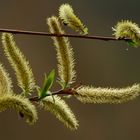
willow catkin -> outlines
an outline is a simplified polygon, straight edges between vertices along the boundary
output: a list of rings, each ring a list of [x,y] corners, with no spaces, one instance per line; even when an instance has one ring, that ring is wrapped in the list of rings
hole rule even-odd
[[[86,27],[85,26],[81,21],[75,14],[72,8],[73,7],[68,4],[62,4],[59,9],[59,16],[63,23],[71,28],[77,32],[79,32],[79,33],[84,35],[88,34],[88,28]]]
[[[128,20],[122,20],[122,21],[117,23],[117,25],[113,28],[114,34],[112,35],[115,35],[116,39],[127,38],[133,39],[131,40],[135,43],[134,44],[135,47],[140,46],[140,30],[139,26],[135,23],[132,22]]]
[[[23,90],[23,92],[25,95],[30,93],[31,92],[32,92],[35,87],[35,82],[33,74],[28,62],[23,54],[16,45],[16,44],[14,40],[13,35],[9,33],[3,33],[2,36],[2,42],[4,51],[7,58],[14,70],[16,75],[19,87]]]
[[[12,92],[12,82],[8,72],[6,70],[3,66],[4,65],[0,64],[0,94],[8,94]]]
[[[40,103],[41,107],[48,111],[49,111],[53,114],[54,114],[57,119],[58,119],[62,122],[63,122],[65,126],[66,126],[72,130],[73,130],[77,129],[78,125],[78,121],[76,120],[75,116],[72,111],[69,107],[64,100],[63,100],[58,96],[55,95],[52,99],[52,97],[47,97],[40,101]]]
[[[74,69],[74,65],[73,50],[67,37],[52,37],[52,38],[54,42],[54,44],[56,48],[57,53],[58,67],[59,80],[60,82],[63,86],[64,87],[68,86],[75,81],[76,74]],[[61,27],[60,23],[57,17],[52,16],[52,17],[47,19],[47,23],[49,27],[50,32],[56,34],[64,34],[64,32]]]
[[[75,94],[75,97],[80,101],[84,103],[96,103],[94,104],[98,103],[101,104],[105,103],[110,104],[118,104],[126,102],[134,99],[138,96],[140,95],[140,85],[138,84],[134,84],[133,86],[124,88],[100,88],[100,87],[98,88],[86,86],[83,86],[79,88],[76,90],[77,94]]]
[[[9,94],[5,94],[1,96],[0,97],[0,112],[4,111],[8,109],[14,109],[18,112],[16,113],[22,113],[23,117],[25,118],[26,122],[30,124],[34,124],[37,120],[38,119],[37,114],[37,112],[35,106],[26,98],[20,95]]]

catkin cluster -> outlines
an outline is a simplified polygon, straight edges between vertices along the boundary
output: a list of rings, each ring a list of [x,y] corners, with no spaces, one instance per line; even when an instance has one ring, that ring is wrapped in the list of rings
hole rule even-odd
[[[73,49],[68,37],[60,37],[61,34],[65,34],[61,24],[65,25],[77,32],[84,35],[88,34],[88,28],[83,24],[69,4],[62,4],[59,9],[59,17],[55,16],[50,17],[46,20],[49,28],[49,32],[53,34],[57,34],[57,37],[52,37],[56,52],[56,56],[58,63],[58,82],[62,88],[56,92],[52,92],[51,89],[55,79],[55,70],[51,71],[45,78],[44,83],[42,87],[36,86],[35,80],[32,69],[27,60],[21,51],[17,46],[15,42],[12,34],[8,33],[2,33],[2,46],[4,53],[6,57],[13,69],[15,73],[17,80],[18,85],[22,90],[21,94],[17,95],[13,88],[12,81],[8,72],[4,67],[2,63],[0,63],[0,112],[4,111],[8,109],[15,109],[19,115],[25,119],[28,124],[33,124],[37,121],[38,117],[36,106],[31,101],[35,101],[40,108],[46,111],[50,111],[53,115],[67,127],[72,130],[76,130],[79,125],[75,115],[68,105],[60,95],[62,94],[69,95],[73,95],[75,98],[83,103],[106,104],[118,104],[127,102],[134,99],[140,95],[140,84],[135,84],[131,86],[123,88],[103,88],[99,87],[89,86],[82,85],[73,87],[72,85],[76,80],[75,62]],[[140,45],[140,29],[137,24],[130,22],[132,21],[125,20],[118,23],[113,29],[116,39],[129,38],[128,44],[135,47]],[[36,91],[38,95],[33,98],[29,97]],[[55,94],[59,92],[59,96]]]
[[[115,35],[116,39],[130,38],[131,39],[128,43],[132,46],[136,47],[140,46],[140,30],[139,26],[135,23],[132,22],[128,20],[122,20],[122,21],[117,23],[117,25],[113,28],[114,34],[112,35]]]

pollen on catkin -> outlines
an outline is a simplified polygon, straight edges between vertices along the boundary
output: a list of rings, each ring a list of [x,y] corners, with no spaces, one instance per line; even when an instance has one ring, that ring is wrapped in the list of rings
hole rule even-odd
[[[78,126],[78,122],[75,117],[75,116],[72,111],[69,107],[65,102],[65,101],[60,98],[60,97],[55,95],[52,99],[52,97],[47,97],[40,101],[40,103],[41,107],[48,111],[49,111],[53,114],[54,114],[56,118],[60,120],[60,121],[64,123],[64,125],[71,129],[72,130],[76,130],[79,125]]]
[[[81,33],[79,34],[84,34],[84,35],[88,34],[88,28],[86,27],[85,26],[81,21],[75,14],[72,8],[69,4],[62,4],[59,9],[59,16],[63,23],[71,28],[77,32]]]
[[[101,104],[105,103],[110,104],[118,104],[126,102],[134,99],[140,95],[140,85],[138,84],[134,84],[133,86],[124,88],[100,88],[100,87],[98,88],[86,86],[82,86],[76,90],[77,94],[75,94],[75,97],[80,101],[84,103],[93,103],[97,104],[95,103]]]
[[[15,72],[17,79],[19,87],[21,87],[21,90],[22,88],[24,94],[26,95],[33,91],[33,90],[35,87],[35,82],[33,74],[28,62],[23,54],[18,47],[17,47],[12,34],[8,33],[3,33],[2,36],[2,42],[4,51],[7,58],[9,62],[13,68]]]
[[[63,89],[64,88],[68,86],[75,81],[76,74],[74,69],[74,65],[73,50],[67,37],[52,37],[52,38],[54,42],[54,44],[56,48],[58,64],[58,69],[59,79],[60,83],[63,85]],[[64,32],[61,27],[60,23],[57,17],[53,16],[52,17],[47,19],[47,23],[49,27],[50,33],[56,34],[60,35],[58,34],[64,34]]]
[[[114,34],[112,35],[115,35],[116,39],[127,38],[133,39],[132,40],[134,43],[134,47],[136,47],[140,46],[140,30],[139,26],[135,23],[132,22],[128,20],[122,20],[122,21],[117,23],[117,25],[113,28]]]
[[[22,113],[27,123],[32,124],[33,124],[37,121],[38,117],[37,116],[37,112],[35,106],[26,98],[20,95],[9,94],[5,94],[1,96],[0,97],[0,112],[4,111],[8,109],[14,109],[18,112],[16,113]]]
[[[8,72],[6,70],[3,66],[4,65],[0,64],[0,94],[8,94],[12,92],[12,82]]]

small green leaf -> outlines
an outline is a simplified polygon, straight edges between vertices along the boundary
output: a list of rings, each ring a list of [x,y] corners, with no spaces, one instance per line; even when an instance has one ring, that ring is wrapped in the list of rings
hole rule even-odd
[[[55,76],[55,71],[53,69],[48,76],[48,78],[45,74],[45,80],[44,84],[43,89],[44,90],[46,91],[50,89],[53,83]]]
[[[136,48],[140,46],[140,41],[130,40],[131,41],[127,41],[128,45],[132,46],[130,47],[135,47]]]
[[[55,70],[52,70],[48,76],[48,78],[45,74],[45,78],[43,87],[41,91],[40,92],[40,97],[41,99],[45,97],[46,97],[47,94],[49,90],[52,86],[53,82],[55,78]]]
[[[52,97],[52,94],[49,90],[45,92],[41,92],[40,95],[40,99],[39,97],[40,100],[44,98],[49,95],[50,96],[51,95]]]
[[[131,40],[126,42],[128,43],[128,45],[133,47],[137,47],[137,43],[135,41]]]

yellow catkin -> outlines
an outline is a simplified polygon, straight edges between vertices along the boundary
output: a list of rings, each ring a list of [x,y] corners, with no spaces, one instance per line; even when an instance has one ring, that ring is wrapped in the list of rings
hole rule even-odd
[[[40,102],[40,104],[45,110],[49,111],[56,116],[56,118],[60,120],[60,121],[64,123],[64,125],[71,129],[72,130],[76,130],[78,126],[78,122],[75,117],[75,116],[69,107],[65,102],[64,100],[63,100],[59,97],[55,95],[52,99],[52,97],[47,97]]]
[[[124,88],[100,88],[100,87],[98,88],[86,86],[82,86],[82,87],[76,90],[77,94],[75,94],[75,97],[80,101],[84,103],[96,103],[94,104],[98,103],[101,104],[105,103],[110,104],[118,104],[126,102],[134,99],[138,96],[139,96],[140,92],[140,85],[138,84],[134,84],[133,86]]]
[[[74,82],[76,76],[75,74],[74,65],[73,50],[71,46],[67,37],[52,37],[53,40],[56,48],[57,54],[58,65],[58,69],[59,79],[62,85],[64,85],[64,87],[69,85],[70,84]],[[64,32],[61,28],[60,22],[59,21],[57,17],[52,16],[52,17],[47,19],[47,23],[49,27],[50,32],[56,34],[64,34]]]
[[[84,35],[88,34],[88,30],[86,26],[85,28],[85,26],[81,21],[75,14],[72,8],[69,4],[62,4],[59,9],[59,16],[61,20],[62,20],[64,24],[68,26],[74,30],[78,32],[80,32],[80,34],[84,34]]]
[[[0,64],[0,94],[5,94],[13,92],[12,91],[12,82],[10,76],[9,78],[9,73],[7,73],[7,72],[3,66],[4,65]]]
[[[23,117],[25,118],[26,122],[30,124],[34,124],[37,120],[38,119],[37,114],[36,108],[35,107],[28,99],[24,97],[19,95],[9,94],[5,94],[1,96],[0,97],[0,112],[4,111],[8,109],[15,109],[18,113],[22,113]]]
[[[6,56],[14,70],[16,75],[19,86],[22,88],[23,92],[25,95],[30,93],[35,87],[35,82],[33,74],[28,62],[23,54],[16,45],[13,37],[12,34],[8,33],[3,33],[2,36],[2,42],[4,51]]]
[[[112,35],[115,35],[116,39],[124,38],[128,38],[133,39],[131,40],[135,43],[135,47],[140,46],[140,30],[139,26],[135,23],[132,22],[128,20],[122,20],[122,21],[117,23],[117,25],[113,28],[114,34]]]

